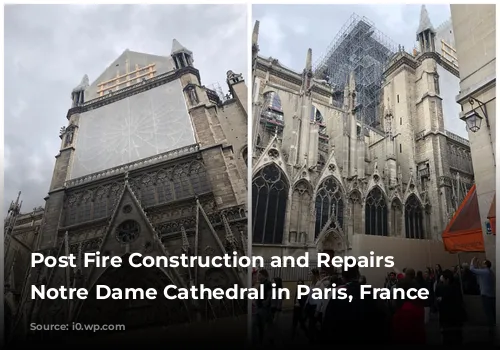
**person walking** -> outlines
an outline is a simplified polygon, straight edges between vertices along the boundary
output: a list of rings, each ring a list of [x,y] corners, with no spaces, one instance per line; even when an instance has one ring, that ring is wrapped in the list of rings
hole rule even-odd
[[[424,300],[412,300],[407,298],[397,299],[395,312],[392,318],[391,327],[391,336],[393,343],[404,345],[422,345],[426,343],[425,318],[425,307]],[[416,289],[423,288],[423,276],[422,272],[416,274],[414,269],[407,268],[403,279],[398,282],[396,288],[401,288],[407,291],[411,289]]]
[[[306,333],[307,331],[305,320],[305,305],[307,298],[303,296],[298,298],[298,287],[305,284],[303,280],[299,280],[297,283],[297,289],[295,293],[294,304],[292,323],[292,338],[296,337],[297,326],[300,326],[300,329]]]
[[[424,276],[424,274],[422,271],[418,271],[416,275],[416,280],[419,285],[420,290],[421,289],[425,289],[428,291],[429,295],[430,296],[432,288],[431,289],[428,283],[428,282]],[[432,304],[432,300],[430,297],[428,298],[422,301],[423,303],[425,316],[424,318],[424,322],[426,325],[429,321],[430,317],[430,311]]]
[[[490,335],[493,335],[496,323],[496,308],[495,281],[495,277],[494,273],[491,269],[491,262],[488,260],[484,260],[481,267],[478,267],[478,259],[474,257],[471,262],[470,271],[476,276],[479,286],[483,307],[488,323]]]
[[[463,338],[463,334],[462,330],[465,317],[465,311],[463,305],[463,301],[460,286],[455,282],[452,270],[444,270],[441,274],[441,282],[436,290],[436,299],[438,304],[439,316],[439,320],[442,333],[443,345],[458,345],[462,344]]]
[[[374,346],[387,343],[387,319],[382,307],[371,297],[361,297],[361,285],[359,282],[360,275],[358,266],[348,268],[341,273],[345,284],[336,288],[344,290],[348,298],[344,299],[335,298],[330,299],[325,309],[325,314],[323,320],[322,335],[321,339],[325,346],[339,343],[347,344],[351,347],[358,345],[367,345]]]
[[[314,343],[317,337],[318,327],[318,321],[316,317],[316,312],[319,301],[312,297],[312,290],[307,298],[306,305],[307,331],[308,337],[310,342]],[[316,268],[311,269],[311,290],[314,288],[319,288],[321,283],[319,270]]]
[[[281,345],[280,342],[283,341],[281,334],[280,321],[280,317],[282,310],[283,299],[282,301],[277,294],[276,298],[271,298],[270,303],[270,315],[268,323],[268,328],[266,332],[269,344],[277,346]],[[271,286],[277,290],[281,290],[283,287],[283,283],[281,277],[275,277]]]
[[[255,315],[256,317],[257,339],[256,339],[259,344],[262,344],[264,340],[264,336],[270,320],[271,316],[271,308],[272,288],[272,284],[269,279],[269,275],[268,270],[262,269],[258,271],[258,281],[260,285],[263,285],[264,293],[263,299],[258,299],[256,302],[256,311]]]

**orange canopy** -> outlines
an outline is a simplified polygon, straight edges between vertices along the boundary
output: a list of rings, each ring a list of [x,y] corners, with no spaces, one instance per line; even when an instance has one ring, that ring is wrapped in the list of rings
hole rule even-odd
[[[448,225],[442,235],[445,250],[451,252],[484,252],[484,242],[476,190],[476,186],[474,184],[469,191]]]
[[[488,218],[490,222],[491,230],[492,234],[495,235],[496,235],[496,194],[495,194],[492,201],[488,215]]]

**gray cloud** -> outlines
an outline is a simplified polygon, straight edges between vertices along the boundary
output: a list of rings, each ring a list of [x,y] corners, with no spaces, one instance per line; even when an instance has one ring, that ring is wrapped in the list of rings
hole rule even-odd
[[[252,10],[253,20],[261,20],[259,39],[260,54],[266,57],[271,56],[278,59],[286,66],[301,72],[304,68],[307,49],[312,47],[313,57],[313,63],[323,56],[339,31],[354,13],[369,20],[396,45],[403,45],[408,51],[416,45],[416,31],[418,27],[421,5],[372,5],[253,5]],[[426,5],[432,24],[436,27],[451,17],[449,5]]]
[[[68,123],[65,117],[70,104],[70,93],[85,73],[93,80],[126,49],[158,55],[169,55],[173,37],[194,52],[195,65],[200,71],[203,85],[219,82],[224,90],[228,90],[225,81],[227,69],[243,73],[245,78],[247,74],[247,30],[246,5],[185,5],[105,5],[12,5],[5,7],[5,153],[4,161],[5,177],[4,206],[17,196],[18,190],[22,191],[23,211],[28,211],[36,206],[43,205],[50,183],[56,156],[60,147],[59,128]]]

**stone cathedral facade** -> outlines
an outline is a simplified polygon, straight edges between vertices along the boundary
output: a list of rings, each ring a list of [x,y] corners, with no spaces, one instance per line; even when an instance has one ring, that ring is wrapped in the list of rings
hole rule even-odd
[[[68,124],[60,130],[61,148],[57,156],[53,176],[45,206],[30,213],[21,213],[19,200],[11,205],[6,223],[7,232],[5,270],[6,294],[5,299],[6,325],[11,334],[25,336],[30,323],[52,324],[69,322],[123,324],[129,329],[179,324],[208,319],[229,317],[246,313],[246,303],[219,301],[174,301],[161,297],[154,300],[96,300],[93,285],[105,284],[111,287],[154,287],[161,293],[165,285],[189,286],[203,284],[213,287],[225,287],[244,283],[245,272],[237,270],[207,269],[100,268],[96,266],[84,268],[81,264],[82,253],[97,251],[104,255],[125,257],[134,251],[151,256],[176,255],[221,255],[235,250],[242,254],[247,252],[246,184],[247,124],[247,88],[241,74],[227,73],[228,94],[223,96],[201,84],[200,73],[194,64],[193,53],[174,40],[170,57],[158,56],[125,50],[91,85],[86,75],[72,93],[72,106],[67,115]],[[86,301],[30,300],[30,285],[84,287],[90,291],[90,296]],[[53,256],[76,254],[79,266],[74,269],[29,268],[30,255],[34,251]]]
[[[351,72],[344,91],[337,91],[324,80],[317,79],[313,71],[311,49],[307,50],[304,71],[296,72],[282,65],[278,59],[259,56],[259,22],[255,24],[253,36],[253,143],[252,216],[253,253],[268,256],[278,254],[300,255],[304,252],[326,252],[333,254],[364,255],[375,249],[376,254],[401,256],[400,262],[423,269],[433,258],[419,260],[425,245],[435,252],[443,252],[440,235],[474,181],[468,141],[445,129],[437,68],[438,64],[458,78],[458,69],[435,51],[435,32],[427,18],[423,18],[417,35],[421,50],[412,54],[399,50],[385,68],[381,99],[380,128],[369,127],[356,117],[357,104],[355,72]],[[341,106],[334,105],[333,99],[343,101]],[[415,254],[413,262],[406,260],[410,254]],[[434,257],[435,264],[441,258]]]

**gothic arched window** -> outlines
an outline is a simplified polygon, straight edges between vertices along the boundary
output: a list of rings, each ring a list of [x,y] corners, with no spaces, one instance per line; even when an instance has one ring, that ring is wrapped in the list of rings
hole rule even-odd
[[[276,120],[283,123],[283,111],[281,101],[279,95],[274,91],[269,91],[264,94],[264,101],[263,105],[262,116],[268,119],[272,120]]]
[[[323,125],[324,119],[320,111],[314,106],[312,106],[311,110],[310,121],[312,122],[316,122]]]
[[[152,206],[156,204],[155,192],[154,182],[152,177],[150,174],[146,174],[141,177],[140,182],[140,198],[141,204],[145,207]]]
[[[380,188],[376,187],[371,190],[366,199],[365,212],[365,234],[369,235],[386,236],[388,235],[388,227],[387,222],[388,210],[386,202],[385,197]]]
[[[275,164],[271,164],[260,170],[255,176],[253,180],[252,192],[253,210],[253,243],[280,244],[282,243],[289,186],[282,171]]]
[[[342,192],[340,184],[334,177],[328,177],[320,186],[316,196],[315,205],[316,220],[315,227],[315,238],[317,238],[320,233],[324,228],[332,213],[333,213],[340,227],[343,227],[343,217],[344,205],[342,197]],[[333,220],[330,227],[335,227],[335,223]]]
[[[405,224],[406,238],[419,239],[424,239],[423,214],[423,209],[421,204],[417,197],[413,194],[408,197],[405,203]]]
[[[156,191],[158,196],[158,200],[159,204],[167,203],[175,200],[175,197],[172,184],[172,176],[171,171],[162,170],[158,172],[156,186]]]
[[[78,216],[78,220],[79,222],[83,222],[90,221],[92,218],[92,193],[89,191],[87,191],[83,194],[81,202],[79,203]]]
[[[107,216],[109,211],[108,206],[108,189],[104,187],[99,187],[96,191],[93,204],[93,219],[97,219],[106,217]]]
[[[184,165],[179,165],[174,169],[173,174],[173,184],[175,196],[176,200],[192,197],[193,193],[189,179],[189,171]]]

